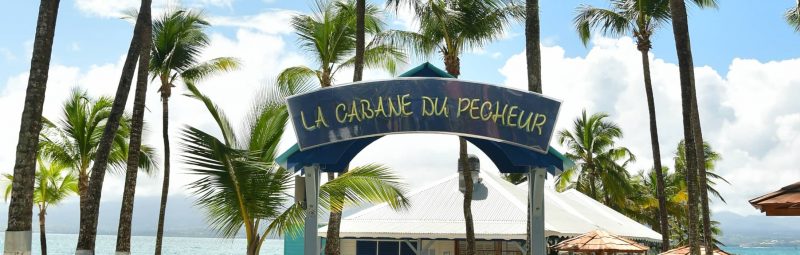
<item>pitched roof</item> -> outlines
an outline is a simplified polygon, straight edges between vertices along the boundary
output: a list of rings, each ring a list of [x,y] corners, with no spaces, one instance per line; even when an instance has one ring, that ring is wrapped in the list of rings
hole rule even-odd
[[[668,251],[660,254],[658,255],[690,255],[690,247],[688,246],[683,246]],[[714,255],[731,255],[731,254],[719,249],[715,249],[713,252]],[[705,247],[701,246],[700,249],[700,254],[705,254]]]
[[[800,215],[800,182],[799,182],[783,187],[776,191],[760,196],[749,201],[751,205],[763,212],[766,212],[767,216],[777,216]]]
[[[574,237],[563,241],[557,244],[552,246],[553,249],[561,251],[586,252],[626,252],[643,253],[649,250],[649,248],[634,241],[608,233],[608,232],[600,230],[594,230],[579,236]]]
[[[343,219],[339,236],[350,238],[427,238],[456,239],[465,237],[463,214],[463,195],[458,188],[458,175],[454,174],[409,194],[410,207],[401,211],[396,211],[384,204],[377,205]],[[503,180],[495,173],[480,172],[481,183],[477,184],[473,195],[472,208],[476,239],[489,239],[524,240],[527,232],[527,191]],[[570,193],[558,193],[546,187],[545,192],[545,235],[573,236],[582,234],[595,229],[606,229],[621,235],[653,241],[661,240],[659,234],[629,219],[620,221],[609,207],[593,205],[587,207],[574,204],[582,201],[580,197]],[[323,236],[326,232],[327,228],[323,227],[318,230]]]

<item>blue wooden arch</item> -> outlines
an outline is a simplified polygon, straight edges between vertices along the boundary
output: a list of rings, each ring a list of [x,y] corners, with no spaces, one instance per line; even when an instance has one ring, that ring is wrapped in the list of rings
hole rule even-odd
[[[483,151],[503,173],[528,173],[529,169],[536,168],[543,168],[552,174],[573,166],[572,162],[555,149],[550,148],[546,154],[526,148],[492,140],[470,137],[465,137],[465,139]],[[296,143],[275,160],[283,167],[294,171],[302,170],[305,166],[318,165],[320,170],[326,172],[342,172],[356,155],[371,143],[383,136],[379,136],[352,140],[342,141],[301,151]],[[444,71],[427,62],[400,75],[400,77],[426,77],[455,78]]]
[[[491,159],[501,172],[508,173],[528,173],[528,195],[530,227],[530,240],[537,240],[524,254],[531,255],[545,255],[544,192],[544,181],[547,172],[554,174],[559,171],[571,167],[575,164],[551,147],[546,153],[531,149],[484,138],[472,137],[463,137],[468,141],[480,149]],[[317,255],[321,253],[319,239],[317,235],[318,226],[317,221],[320,172],[340,172],[344,170],[358,153],[382,136],[375,136],[357,139],[340,141],[306,149],[301,151],[298,144],[294,145],[276,159],[277,163],[283,167],[292,171],[304,171],[304,198],[305,222],[303,238],[303,255]],[[401,77],[424,77],[455,78],[427,62],[401,75]]]

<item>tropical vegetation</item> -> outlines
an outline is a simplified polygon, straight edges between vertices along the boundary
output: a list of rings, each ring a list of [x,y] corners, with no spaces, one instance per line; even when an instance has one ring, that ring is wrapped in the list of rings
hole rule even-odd
[[[70,166],[56,161],[49,161],[39,157],[37,160],[37,168],[33,197],[33,202],[38,210],[39,231],[41,251],[43,255],[47,255],[46,226],[46,221],[47,209],[51,206],[55,206],[68,197],[78,193],[78,179],[74,172],[69,169]],[[5,189],[4,197],[7,201],[12,192],[12,185],[8,184]],[[13,183],[14,176],[9,174],[4,174],[4,177],[11,183]]]
[[[290,21],[300,46],[317,66],[289,66],[258,96],[240,125],[236,128],[222,109],[197,87],[205,78],[240,68],[239,60],[229,57],[203,60],[203,52],[211,42],[205,30],[211,25],[201,10],[173,9],[153,21],[150,14],[151,0],[143,0],[137,13],[133,33],[114,97],[92,98],[86,90],[74,89],[67,97],[59,119],[43,118],[42,114],[59,0],[41,0],[13,173],[7,174],[6,199],[10,199],[7,241],[18,242],[13,236],[30,232],[34,205],[39,211],[41,250],[46,253],[45,221],[48,208],[73,194],[78,194],[81,214],[77,253],[94,253],[101,193],[106,171],[126,174],[116,252],[129,253],[132,210],[138,171],[153,174],[157,169],[155,150],[142,142],[147,84],[156,81],[162,106],[163,178],[155,254],[161,254],[165,214],[170,181],[169,102],[174,88],[180,85],[209,112],[219,130],[188,126],[181,128],[181,159],[198,178],[188,186],[207,216],[210,226],[225,238],[244,233],[248,254],[258,254],[267,236],[298,234],[305,212],[300,203],[288,203],[294,173],[277,165],[275,160],[288,118],[284,97],[335,85],[343,70],[354,69],[353,82],[362,80],[364,68],[385,70],[394,75],[410,56],[426,58],[438,53],[452,79],[461,76],[461,58],[465,52],[480,49],[502,37],[512,23],[525,19],[527,78],[529,91],[542,93],[541,59],[538,0],[527,0],[525,5],[509,0],[386,0],[388,10],[410,9],[419,25],[416,31],[389,30],[384,22],[382,9],[363,0],[317,1],[313,14],[296,14]],[[623,131],[606,113],[582,113],[569,128],[559,131],[556,139],[576,165],[556,177],[556,189],[575,189],[664,234],[662,250],[674,245],[689,245],[695,255],[701,246],[714,246],[720,232],[709,211],[709,195],[725,203],[715,186],[726,181],[714,171],[721,156],[704,141],[700,122],[685,0],[611,0],[609,9],[580,5],[573,22],[582,42],[586,44],[595,30],[607,35],[631,35],[640,50],[650,128],[653,168],[636,173],[630,169],[636,158],[621,142]],[[376,163],[350,168],[337,176],[331,173],[320,189],[320,207],[330,213],[325,254],[339,255],[338,231],[344,207],[369,203],[387,203],[396,210],[408,206],[403,182],[387,167]],[[678,55],[684,140],[675,149],[673,170],[662,165],[648,55],[656,30],[671,21]],[[471,210],[472,192],[465,139],[459,138],[459,160],[466,184],[463,212],[466,226],[467,254],[475,254],[475,241]],[[783,15],[794,31],[800,31],[800,1]],[[137,82],[132,116],[124,111],[137,67]],[[690,0],[699,7],[716,7],[716,0]],[[527,180],[526,175],[506,175],[507,180],[518,184]],[[26,247],[15,243],[5,247]]]
[[[386,31],[384,23],[381,19],[382,13],[377,6],[371,5],[357,6],[355,1],[321,1],[316,4],[315,14],[307,15],[298,15],[292,18],[291,24],[298,36],[298,41],[302,49],[312,55],[315,62],[320,65],[316,68],[304,66],[296,66],[287,68],[280,73],[277,79],[278,86],[328,87],[334,84],[337,73],[344,68],[365,68],[381,69],[395,74],[399,64],[405,64],[407,57],[403,50],[383,39],[388,36],[391,31]],[[325,247],[325,254],[340,254],[338,239],[342,208],[334,207],[330,211],[327,240]],[[359,49],[356,43],[360,36],[363,41],[365,35],[371,36],[373,40],[363,45],[363,56],[357,56]],[[363,18],[363,28],[360,35],[357,17]],[[334,180],[337,176],[332,172],[328,172],[328,180]],[[363,17],[356,14],[363,7]],[[354,74],[354,81],[360,78],[361,74]],[[335,196],[334,200],[341,200]]]
[[[436,53],[440,53],[447,72],[454,78],[458,78],[461,73],[460,57],[471,50],[482,47],[500,38],[513,21],[522,20],[525,16],[525,6],[519,5],[512,1],[492,0],[464,0],[442,1],[402,0],[389,0],[387,5],[396,9],[403,8],[410,8],[419,22],[418,31],[393,31],[387,39],[405,46],[406,49],[418,57],[428,57]],[[463,137],[459,137],[459,164],[463,172],[465,186],[463,211],[465,219],[467,249],[466,254],[475,254],[476,250],[471,207],[473,188],[467,156],[467,143]]]
[[[229,57],[221,57],[203,61],[200,56],[209,43],[209,39],[204,30],[209,25],[201,11],[179,9],[170,11],[153,21],[152,42],[152,49],[150,54],[149,71],[153,79],[160,83],[159,90],[162,106],[163,171],[162,193],[156,235],[156,254],[161,254],[163,239],[163,233],[171,171],[170,158],[171,154],[169,138],[169,100],[172,94],[172,88],[181,83],[198,82],[216,74],[233,70],[240,65],[237,59]]]

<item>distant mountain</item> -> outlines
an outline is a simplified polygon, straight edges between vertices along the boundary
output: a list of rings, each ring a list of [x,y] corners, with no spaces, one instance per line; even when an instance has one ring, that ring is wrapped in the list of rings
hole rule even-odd
[[[169,198],[166,214],[165,235],[170,236],[203,237],[215,237],[216,233],[207,226],[203,212],[198,208],[194,207],[192,199],[181,195],[174,195]],[[78,232],[79,220],[79,210],[77,198],[48,209],[47,220],[47,232],[54,233],[74,234]],[[149,236],[155,235],[160,201],[160,197],[136,197],[131,234]],[[112,201],[105,201],[101,203],[98,234],[116,234],[117,231],[121,201],[116,200]],[[0,207],[0,225],[4,229],[7,222],[7,203],[3,203]],[[38,230],[38,224],[34,221],[34,231]],[[34,214],[39,213],[34,208]]]
[[[720,240],[728,246],[744,246],[753,247],[776,246],[791,246],[796,247],[800,246],[800,217],[768,217],[763,215],[752,215],[744,216],[728,212],[721,212],[713,214],[713,219],[720,222],[723,234]]]

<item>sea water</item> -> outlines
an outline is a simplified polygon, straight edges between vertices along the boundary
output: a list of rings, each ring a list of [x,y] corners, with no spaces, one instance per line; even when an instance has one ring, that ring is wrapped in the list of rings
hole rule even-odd
[[[246,239],[240,239],[204,238],[194,237],[164,237],[163,242],[162,254],[166,255],[181,254],[207,254],[211,255],[244,254],[246,250]],[[47,240],[48,254],[55,255],[74,255],[77,242],[78,234],[47,234]],[[150,255],[154,253],[155,241],[155,236],[133,236],[131,242],[131,254],[140,255]],[[116,236],[112,235],[98,235],[96,241],[96,254],[114,254],[116,242]],[[277,239],[266,239],[262,247],[260,255],[283,255],[283,240]],[[39,242],[39,233],[33,233],[33,254],[41,254]],[[0,248],[5,237],[0,232]]]
[[[800,247],[723,247],[723,251],[724,250],[732,254],[741,255],[800,255]]]

